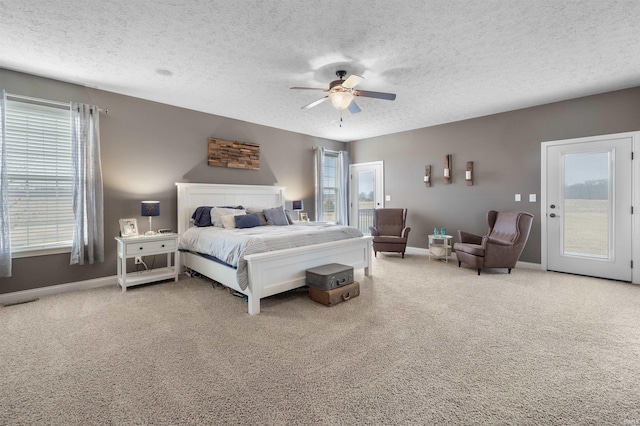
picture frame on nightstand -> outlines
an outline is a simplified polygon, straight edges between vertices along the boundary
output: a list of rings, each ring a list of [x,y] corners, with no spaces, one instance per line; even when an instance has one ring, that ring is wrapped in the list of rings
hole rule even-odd
[[[125,218],[123,219],[119,219],[120,233],[122,237],[127,237],[138,236],[138,231],[137,220],[134,218]]]
[[[304,212],[300,212],[300,221],[304,221],[308,222],[309,220],[308,213]]]

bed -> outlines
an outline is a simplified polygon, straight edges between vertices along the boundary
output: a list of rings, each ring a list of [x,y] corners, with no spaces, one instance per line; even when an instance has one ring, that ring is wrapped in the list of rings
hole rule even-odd
[[[180,258],[181,270],[191,270],[208,277],[248,297],[248,314],[253,315],[260,313],[260,299],[297,288],[305,285],[305,271],[310,268],[330,263],[339,263],[351,266],[356,270],[363,269],[366,276],[370,276],[372,272],[372,237],[366,236],[253,254],[245,256],[247,279],[246,288],[239,283],[236,269],[191,252],[182,252]],[[192,226],[191,217],[194,211],[201,206],[229,206],[234,205],[272,207],[285,206],[284,187],[259,185],[236,185],[185,183],[176,183],[178,195],[178,232],[181,236]]]

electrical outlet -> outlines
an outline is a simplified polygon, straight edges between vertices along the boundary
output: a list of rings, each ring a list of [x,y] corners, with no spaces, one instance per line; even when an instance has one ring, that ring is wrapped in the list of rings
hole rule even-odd
[[[141,264],[142,262],[142,258],[140,256],[136,256],[135,258],[135,262],[136,266],[137,264]]]

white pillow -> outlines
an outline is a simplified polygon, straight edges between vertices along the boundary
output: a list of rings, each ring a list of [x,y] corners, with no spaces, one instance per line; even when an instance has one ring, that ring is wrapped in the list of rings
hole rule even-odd
[[[231,208],[221,207],[213,207],[211,210],[211,221],[213,226],[220,227],[224,227],[221,221],[221,216],[227,215],[231,215],[246,214],[245,210]]]
[[[262,213],[265,208],[266,207],[262,207],[250,206],[249,207],[245,207],[247,214]]]
[[[220,217],[222,224],[225,229],[232,229],[236,228],[235,216],[240,215],[244,215],[247,213],[243,210],[240,210],[233,214],[225,215],[224,215]]]

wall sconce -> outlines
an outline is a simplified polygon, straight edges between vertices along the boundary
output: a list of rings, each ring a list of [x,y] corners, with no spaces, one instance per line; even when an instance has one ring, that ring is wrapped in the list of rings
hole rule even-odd
[[[432,166],[428,165],[426,166],[425,167],[425,171],[424,180],[425,186],[430,187],[431,187],[431,167]]]
[[[445,184],[451,184],[451,180],[452,156],[450,154],[445,156],[444,161],[444,180]]]
[[[145,235],[153,235],[156,233],[152,229],[152,216],[160,216],[160,205],[159,201],[141,201],[141,216],[146,217],[144,216],[149,216],[149,231],[146,232]]]
[[[468,161],[465,175],[465,178],[467,186],[472,186],[473,184],[473,161]]]

